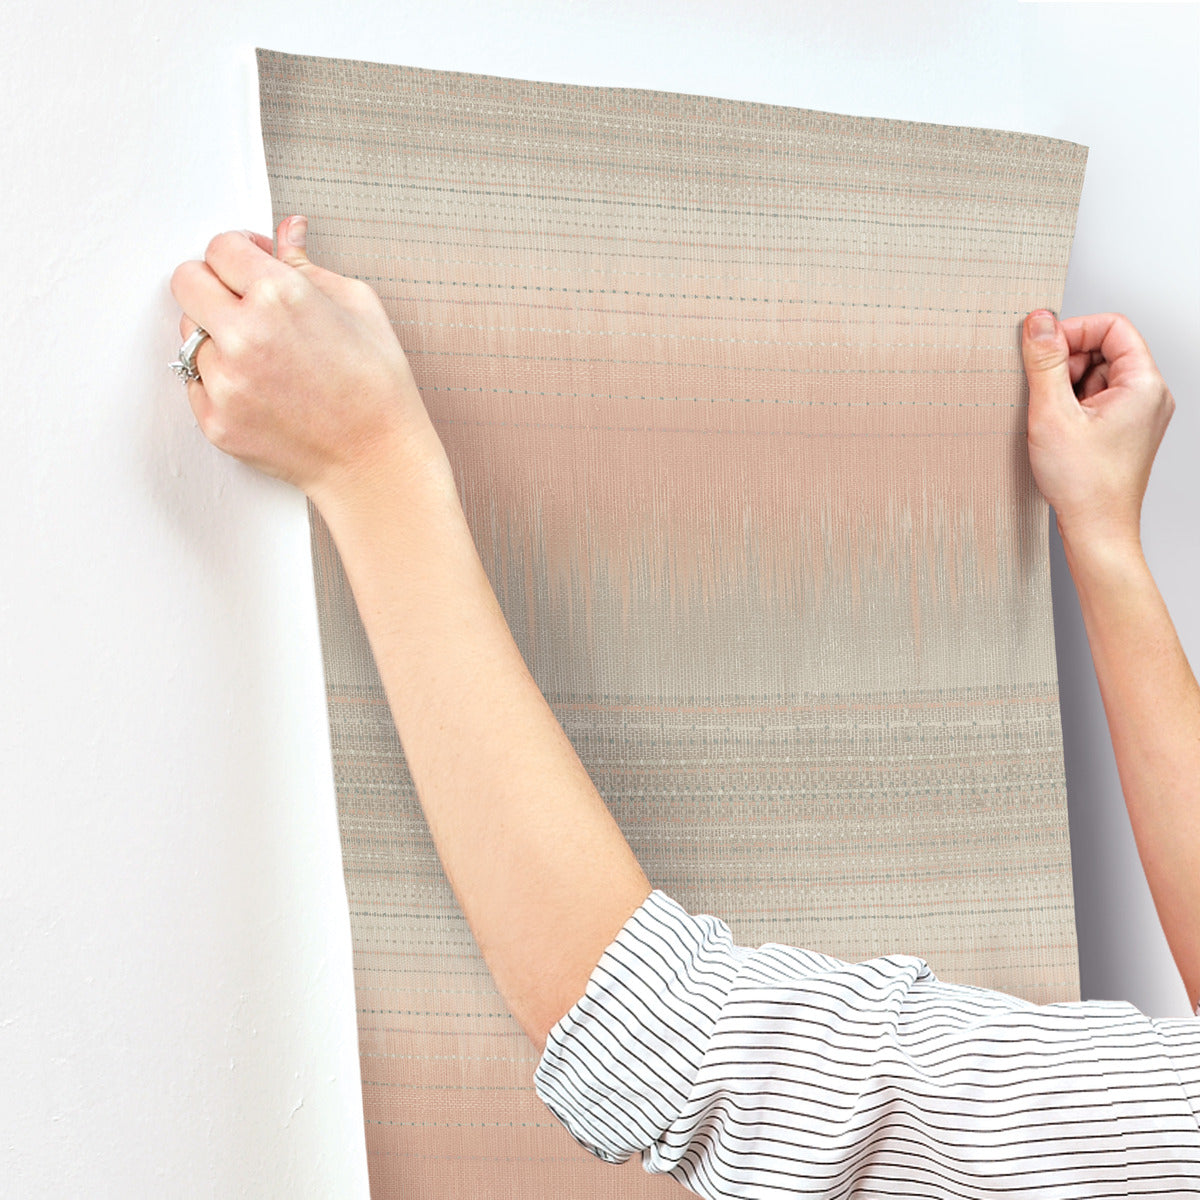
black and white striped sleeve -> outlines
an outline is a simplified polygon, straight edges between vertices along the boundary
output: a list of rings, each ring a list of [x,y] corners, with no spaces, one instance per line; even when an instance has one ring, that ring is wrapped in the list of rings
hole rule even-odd
[[[1128,1003],[1092,1002],[1039,1006],[1001,993],[940,982],[921,959],[898,954],[855,964],[774,943],[751,949],[735,946],[725,923],[711,916],[692,916],[663,892],[655,891],[625,924],[592,973],[585,994],[551,1030],[534,1078],[537,1092],[576,1140],[604,1161],[622,1162],[638,1152],[648,1173],[669,1173],[701,1197],[865,1196],[984,1197],[992,1199],[1200,1196],[1200,1020],[1150,1020]]]

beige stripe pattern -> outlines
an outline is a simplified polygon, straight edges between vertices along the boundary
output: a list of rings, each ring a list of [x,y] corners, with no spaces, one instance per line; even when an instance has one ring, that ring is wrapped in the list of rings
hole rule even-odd
[[[891,952],[921,955],[943,979],[995,988],[1041,1003],[1077,998],[1077,965],[1047,555],[1047,510],[1028,473],[1019,325],[1029,309],[1060,308],[1087,147],[1024,133],[870,118],[655,91],[582,87],[259,51],[262,124],[275,213],[306,212],[314,261],[371,282],[384,300],[451,461],[482,560],[529,667],[653,881],[689,910],[722,916],[742,946],[778,941],[855,961]],[[352,920],[372,1194],[411,1197],[667,1196],[675,1185],[595,1162],[559,1126],[531,1089],[536,1056],[496,993],[440,869],[336,551],[315,510],[312,540],[346,882]]]

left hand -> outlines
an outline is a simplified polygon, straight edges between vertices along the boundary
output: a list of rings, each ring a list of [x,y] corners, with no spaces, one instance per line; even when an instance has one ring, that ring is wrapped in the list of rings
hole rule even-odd
[[[203,261],[184,262],[173,273],[170,289],[184,311],[179,330],[185,339],[199,323],[209,334],[194,359],[202,380],[187,383],[189,400],[203,434],[222,451],[300,488],[319,503],[385,462],[393,470],[398,457],[416,469],[446,457],[380,299],[367,284],[320,268],[309,261],[305,249],[306,219],[292,216],[279,224],[277,258],[268,237],[238,231],[220,234],[210,242]]]
[[[1140,512],[1154,458],[1176,404],[1140,333],[1122,313],[1102,313],[1057,320],[1050,313],[1040,334],[1031,312],[1023,324],[1022,352],[1029,387],[1028,446],[1034,480],[1053,509],[1067,550],[1089,544],[1140,546]]]

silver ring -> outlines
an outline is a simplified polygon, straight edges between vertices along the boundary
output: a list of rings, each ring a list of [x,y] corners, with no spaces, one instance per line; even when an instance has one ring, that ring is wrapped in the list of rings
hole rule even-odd
[[[168,364],[185,383],[189,381],[202,381],[195,364],[195,357],[199,347],[211,335],[205,330],[198,326],[179,349],[177,361]]]

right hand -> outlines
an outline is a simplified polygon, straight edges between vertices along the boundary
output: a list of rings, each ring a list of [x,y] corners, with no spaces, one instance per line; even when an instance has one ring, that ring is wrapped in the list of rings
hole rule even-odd
[[[1065,543],[1122,541],[1140,544],[1140,512],[1153,460],[1176,405],[1142,337],[1123,314],[1106,313],[1055,320],[1049,335],[1035,336],[1033,313],[1023,323],[1022,353],[1029,386],[1028,443],[1031,467],[1038,487],[1054,510]]]

